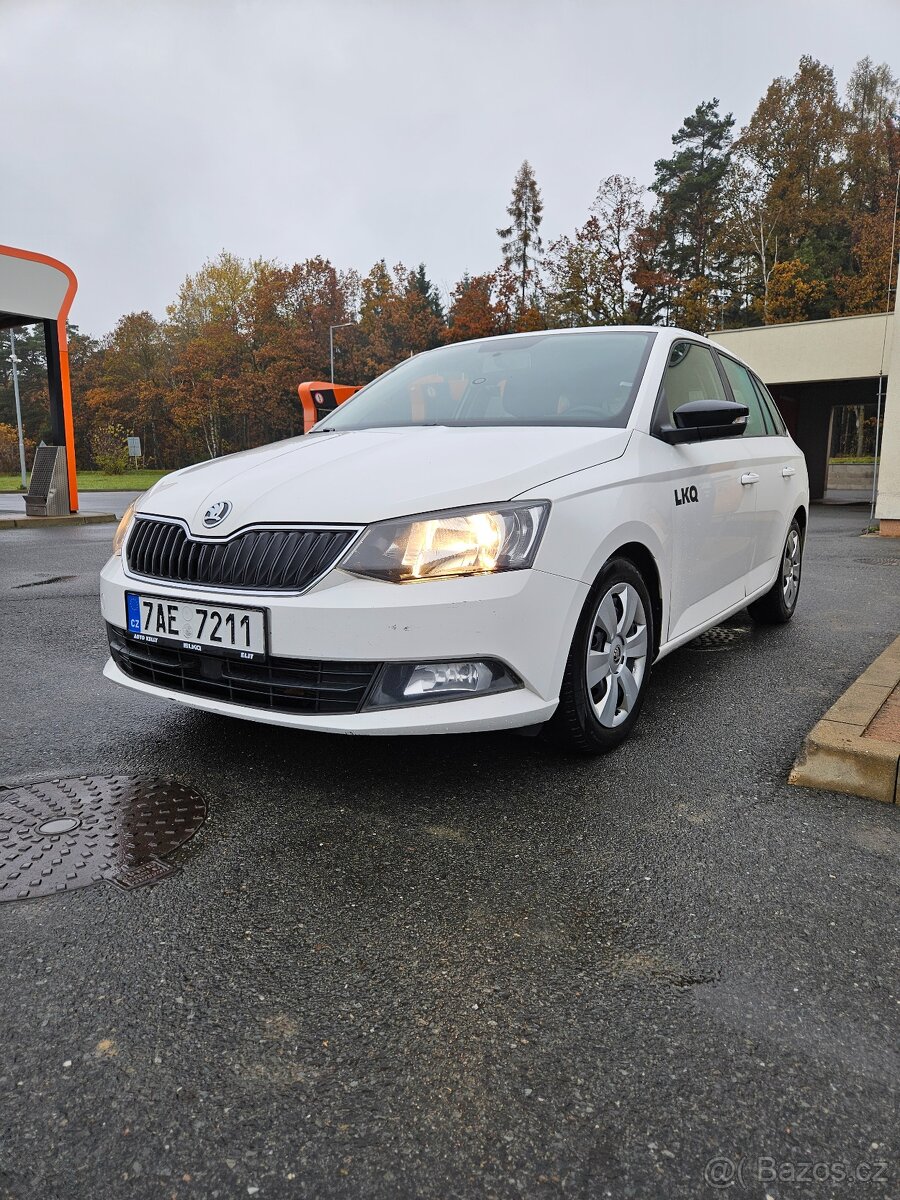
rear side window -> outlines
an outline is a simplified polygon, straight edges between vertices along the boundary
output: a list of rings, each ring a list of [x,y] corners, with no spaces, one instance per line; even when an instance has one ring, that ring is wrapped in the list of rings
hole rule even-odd
[[[765,410],[770,417],[777,436],[788,436],[786,425],[771,394],[757,376],[751,375],[752,380],[756,389],[759,394]]]
[[[762,402],[749,373],[744,367],[724,355],[720,355],[719,359],[722,364],[736,402],[747,406],[749,413],[744,437],[756,437],[774,434],[775,430],[771,420],[767,421]]]
[[[708,348],[697,343],[679,342],[672,347],[665,373],[656,416],[656,425],[675,423],[673,416],[676,409],[689,402],[700,400],[727,400],[723,383],[714,361],[712,353]]]

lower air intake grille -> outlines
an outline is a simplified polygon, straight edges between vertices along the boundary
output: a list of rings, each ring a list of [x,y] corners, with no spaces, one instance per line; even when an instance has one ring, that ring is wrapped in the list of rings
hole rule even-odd
[[[138,516],[129,536],[125,552],[127,566],[134,574],[154,579],[228,589],[293,592],[303,590],[332,566],[357,533],[355,529],[252,529],[218,542],[193,538],[181,524]]]
[[[255,664],[145,643],[132,642],[116,627],[106,624],[112,658],[126,675],[151,685],[235,704],[279,712],[330,715],[358,713],[380,663],[370,662],[335,662],[278,658]]]

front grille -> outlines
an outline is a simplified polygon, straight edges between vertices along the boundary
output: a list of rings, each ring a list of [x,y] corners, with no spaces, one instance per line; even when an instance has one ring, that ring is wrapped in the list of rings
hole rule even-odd
[[[178,523],[139,516],[128,539],[125,553],[127,566],[134,574],[154,579],[227,589],[296,592],[307,587],[332,566],[357,533],[355,529],[252,529],[221,541],[195,539]]]
[[[195,653],[157,644],[132,642],[117,627],[107,624],[111,656],[122,671],[134,679],[171,690],[275,712],[333,715],[358,713],[380,663],[346,662],[271,658],[267,663],[251,663]]]

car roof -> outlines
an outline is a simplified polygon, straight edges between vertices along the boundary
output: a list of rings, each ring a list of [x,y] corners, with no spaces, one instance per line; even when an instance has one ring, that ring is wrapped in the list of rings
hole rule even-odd
[[[511,333],[493,334],[465,340],[472,343],[491,340],[525,338],[539,336],[555,336],[577,334],[633,333],[651,333],[659,336],[665,340],[670,341],[685,337],[702,342],[712,347],[718,348],[716,344],[701,334],[678,327],[649,325],[626,324],[628,325],[610,325],[571,327],[551,329],[540,329]]]
[[[517,334],[489,334],[485,337],[467,337],[463,342],[453,342],[414,354],[412,358],[417,359],[424,355],[433,354],[435,349],[448,349],[455,346],[472,346],[479,342],[511,341],[518,337],[557,337],[567,334],[653,334],[658,342],[665,347],[686,337],[732,359],[752,371],[752,367],[736,354],[692,329],[683,329],[678,325],[576,325],[574,329],[529,329]]]

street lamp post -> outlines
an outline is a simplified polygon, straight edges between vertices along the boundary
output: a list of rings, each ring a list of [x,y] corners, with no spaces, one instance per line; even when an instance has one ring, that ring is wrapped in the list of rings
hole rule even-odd
[[[25,456],[24,441],[17,368],[18,360],[16,356],[14,331],[10,328],[10,343],[13,387],[15,403],[21,478],[21,487],[23,491],[27,490],[26,461]]]
[[[331,325],[329,327],[330,357],[330,378],[332,385],[334,382],[334,347],[333,334],[334,330],[350,326],[356,323],[352,321]]]

